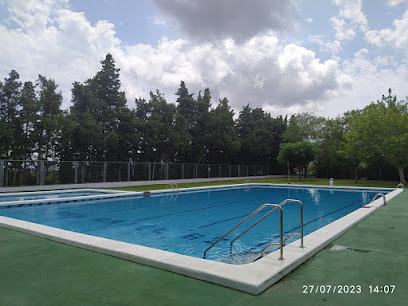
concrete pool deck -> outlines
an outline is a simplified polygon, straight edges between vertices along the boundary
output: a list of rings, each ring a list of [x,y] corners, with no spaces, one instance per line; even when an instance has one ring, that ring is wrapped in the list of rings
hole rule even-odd
[[[292,305],[296,303],[304,305],[338,305],[347,303],[381,305],[405,305],[408,298],[408,200],[408,193],[405,192],[390,201],[389,205],[383,207],[340,237],[276,284],[258,296],[254,296],[201,281],[116,258],[69,246],[6,229],[0,228],[0,305],[152,305],[206,305],[210,304],[227,305]],[[303,293],[303,285],[360,285],[363,289],[361,294],[317,293]],[[396,285],[394,293],[369,293],[369,285],[373,286]]]

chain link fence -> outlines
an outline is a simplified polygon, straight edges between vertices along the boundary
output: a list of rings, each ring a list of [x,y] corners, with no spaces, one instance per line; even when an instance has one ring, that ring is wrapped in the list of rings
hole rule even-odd
[[[104,162],[82,161],[50,161],[42,160],[38,161],[26,160],[0,160],[0,187],[13,186],[45,185],[54,184],[77,184],[86,183],[152,180],[166,180],[200,178],[215,178],[255,176],[261,176],[279,174],[284,174],[284,169],[278,166],[258,165],[236,165],[214,164],[175,163],[153,162]]]

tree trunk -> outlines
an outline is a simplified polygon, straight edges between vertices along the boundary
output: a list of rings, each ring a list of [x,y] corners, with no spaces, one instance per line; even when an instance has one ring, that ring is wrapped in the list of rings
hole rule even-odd
[[[398,167],[398,170],[400,179],[400,183],[404,184],[405,186],[406,184],[405,176],[404,172],[404,168],[402,167]]]
[[[308,167],[306,165],[304,168],[304,177],[306,180],[307,176],[307,171]]]
[[[354,169],[355,179],[355,183],[358,184],[358,176],[357,165]]]

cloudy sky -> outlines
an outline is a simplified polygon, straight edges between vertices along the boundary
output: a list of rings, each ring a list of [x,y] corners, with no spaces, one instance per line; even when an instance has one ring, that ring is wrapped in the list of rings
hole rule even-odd
[[[175,102],[175,92],[183,79],[190,91],[195,94],[209,86],[215,106],[219,98],[227,97],[237,113],[248,103],[253,107],[261,107],[274,115],[310,112],[332,118],[352,109],[361,108],[385,94],[390,87],[399,99],[405,99],[408,92],[408,0],[181,0],[0,0],[0,77],[4,79],[13,68],[20,73],[21,81],[36,80],[39,74],[55,79],[64,97],[63,109],[71,105],[70,90],[74,81],[83,82],[100,70],[100,61],[110,51],[121,71],[121,81],[130,107],[134,107],[134,98],[148,97],[149,92],[159,88],[169,102]]]

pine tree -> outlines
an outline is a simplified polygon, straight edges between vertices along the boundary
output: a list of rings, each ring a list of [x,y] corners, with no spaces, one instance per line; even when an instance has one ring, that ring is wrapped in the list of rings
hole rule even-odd
[[[27,160],[31,159],[31,155],[34,151],[35,144],[35,140],[33,136],[34,127],[39,118],[38,112],[40,111],[40,105],[36,95],[35,88],[34,84],[30,81],[25,82],[21,93],[20,102],[21,108],[19,117],[23,132],[21,139],[21,150],[23,159]]]
[[[240,146],[239,140],[237,136],[233,117],[234,113],[230,106],[227,98],[224,98],[215,109],[211,110],[209,116],[209,127],[206,141],[208,144],[208,162],[213,163],[222,163],[229,164],[233,162]]]
[[[9,74],[9,78],[4,79],[4,83],[1,87],[0,104],[0,120],[2,128],[0,134],[0,155],[7,159],[13,158],[19,159],[18,144],[19,135],[21,135],[21,128],[19,124],[19,118],[18,120],[21,86],[21,82],[19,81],[19,74],[13,69]]]
[[[58,86],[53,79],[49,79],[39,74],[38,84],[39,90],[39,113],[37,122],[34,125],[34,132],[36,136],[37,144],[38,159],[40,160],[57,157],[58,153],[58,146],[60,145],[61,137],[61,122],[63,115],[61,108],[62,100],[62,93],[57,91]]]
[[[83,84],[75,82],[72,91],[72,100],[73,104],[71,111],[73,118],[78,124],[73,133],[74,156],[84,160],[100,160],[123,161],[131,156],[130,148],[123,149],[123,144],[128,143],[125,138],[133,133],[133,120],[130,112],[126,105],[125,93],[120,90],[119,69],[115,67],[115,61],[111,54],[107,54],[104,60],[101,61],[102,69],[93,78],[89,79]]]

